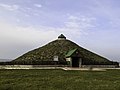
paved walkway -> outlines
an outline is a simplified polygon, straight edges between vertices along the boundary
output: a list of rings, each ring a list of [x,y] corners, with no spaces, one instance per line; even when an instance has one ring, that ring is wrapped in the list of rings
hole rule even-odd
[[[92,69],[88,68],[74,68],[66,67],[61,69],[66,70],[76,70],[87,71],[91,71],[89,70],[94,71],[106,71],[106,69],[104,68],[90,68]]]

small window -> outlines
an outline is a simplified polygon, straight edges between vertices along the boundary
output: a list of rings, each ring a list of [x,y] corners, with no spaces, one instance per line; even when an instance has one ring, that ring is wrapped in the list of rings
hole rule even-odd
[[[54,61],[58,61],[58,56],[54,56]]]

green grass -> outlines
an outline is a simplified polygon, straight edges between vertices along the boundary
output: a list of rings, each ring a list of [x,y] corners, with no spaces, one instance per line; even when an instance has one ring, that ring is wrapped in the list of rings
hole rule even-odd
[[[86,71],[72,71],[54,70],[0,70],[0,90],[120,90],[120,70],[108,70],[104,72]]]

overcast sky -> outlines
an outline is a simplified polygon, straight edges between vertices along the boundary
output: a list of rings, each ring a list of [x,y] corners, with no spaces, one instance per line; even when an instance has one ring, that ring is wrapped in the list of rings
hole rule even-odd
[[[9,59],[14,59],[23,54],[29,51],[42,46],[53,40],[57,39],[58,36],[62,33],[69,39],[75,42],[81,46],[107,58],[114,61],[120,61],[120,0],[0,0],[0,58]]]

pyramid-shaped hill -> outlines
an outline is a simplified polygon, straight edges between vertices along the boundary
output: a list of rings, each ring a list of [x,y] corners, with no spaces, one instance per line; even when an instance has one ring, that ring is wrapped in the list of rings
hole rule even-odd
[[[79,52],[80,57],[82,60],[82,64],[103,64],[101,65],[105,64],[109,64],[112,62],[107,59],[94,53],[83,48],[73,42],[69,40],[67,40],[65,36],[61,34],[58,38],[58,39],[49,43],[44,46],[41,47],[28,52],[14,60],[12,61],[18,64],[53,64],[55,58],[56,56],[58,60],[57,64],[66,64],[67,61],[66,60],[67,56],[66,58],[66,55],[69,54],[71,55],[67,57],[69,58],[70,56],[71,58],[73,53],[77,53]],[[74,54],[73,57],[75,57]],[[72,50],[74,51],[71,51]]]

